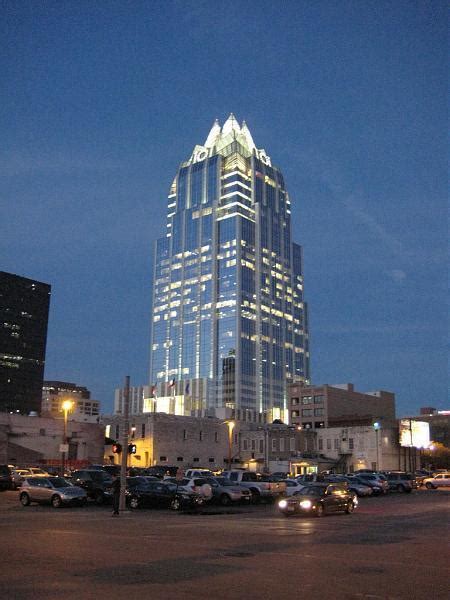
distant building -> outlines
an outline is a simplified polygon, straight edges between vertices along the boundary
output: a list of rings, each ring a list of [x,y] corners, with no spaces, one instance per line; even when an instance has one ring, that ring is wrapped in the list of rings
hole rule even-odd
[[[342,427],[372,425],[374,421],[381,421],[383,426],[395,425],[395,394],[386,391],[362,392],[356,392],[352,383],[341,385],[328,385],[304,386],[300,384],[290,384],[289,389],[289,411],[290,423],[308,429],[318,430],[329,427]]]
[[[219,419],[180,416],[158,413],[134,417],[130,419],[130,441],[136,445],[137,449],[136,454],[129,455],[129,465],[136,467],[146,467],[156,465],[178,466],[183,468],[199,466],[214,469],[225,467],[228,454],[228,429],[226,424]],[[106,436],[117,441],[121,441],[121,419],[117,416],[103,417],[102,421],[106,429]],[[233,432],[232,449],[233,456],[237,455],[239,446],[238,433]],[[105,461],[120,462],[120,456],[111,452],[106,454]]]
[[[44,370],[51,285],[1,271],[0,276],[0,412],[11,412],[25,414],[40,411]]]
[[[302,247],[292,241],[291,201],[281,172],[264,150],[257,147],[245,122],[240,125],[232,113],[221,127],[216,120],[203,145],[196,145],[189,159],[180,165],[169,192],[166,230],[156,243],[154,263],[150,382],[158,388],[158,397],[177,398],[179,410],[207,410],[218,406],[270,414],[269,420],[287,417],[287,381],[309,381],[309,355],[307,310],[303,287]]]
[[[448,448],[450,448],[450,410],[438,410],[432,407],[425,407],[420,409],[420,415],[413,419],[428,422],[430,426],[430,441],[442,444]]]
[[[41,416],[46,417],[59,418],[63,418],[64,414],[62,405],[65,400],[69,400],[73,402],[73,407],[68,414],[68,420],[90,422],[94,423],[99,421],[100,407],[100,402],[92,399],[90,392],[86,387],[78,386],[73,383],[57,381],[44,381],[42,391]]]
[[[0,463],[13,464],[17,466],[37,465],[48,466],[59,466],[61,462],[60,446],[63,436],[63,419],[34,417],[5,413],[0,413]],[[102,463],[104,450],[104,427],[96,423],[88,423],[69,421],[67,425],[67,434],[69,449],[67,456],[67,465],[74,468],[93,463]]]
[[[155,412],[152,410],[144,410],[144,399],[149,399],[152,394],[151,386],[147,385],[143,385],[139,386],[130,386],[129,395],[129,415],[141,415],[145,412]],[[115,390],[114,409],[114,414],[119,415],[124,414],[124,398],[125,392],[124,388],[118,388]]]

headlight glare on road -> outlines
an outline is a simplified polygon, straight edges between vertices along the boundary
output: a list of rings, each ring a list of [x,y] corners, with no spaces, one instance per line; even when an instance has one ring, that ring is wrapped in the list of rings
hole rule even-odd
[[[280,500],[278,504],[279,508],[286,508],[288,504],[286,500],[284,499],[282,500]]]
[[[312,505],[311,501],[309,500],[302,500],[300,503],[300,507],[304,509],[310,509]]]

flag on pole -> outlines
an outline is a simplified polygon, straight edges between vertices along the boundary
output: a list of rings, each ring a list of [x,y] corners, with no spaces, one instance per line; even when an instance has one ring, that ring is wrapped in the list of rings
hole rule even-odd
[[[169,387],[172,388],[174,387],[176,382],[175,379],[176,378],[172,378],[169,383]]]
[[[186,384],[185,389],[185,395],[189,395],[190,389],[190,383],[189,380]]]

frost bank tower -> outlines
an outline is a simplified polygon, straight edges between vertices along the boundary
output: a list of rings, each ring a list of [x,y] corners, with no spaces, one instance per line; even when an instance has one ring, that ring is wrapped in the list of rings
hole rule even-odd
[[[244,121],[241,126],[231,114],[222,127],[215,121],[203,145],[196,145],[189,159],[181,165],[173,181],[168,198],[167,231],[156,243],[154,275],[150,378],[155,408],[176,414],[200,414],[209,409],[227,407],[243,413],[247,410],[266,413],[269,419],[280,418],[286,421],[287,397],[286,386],[290,381],[309,381],[309,364],[307,311],[303,296],[302,248],[291,240],[291,204],[281,171],[275,167],[266,151],[257,147]]]

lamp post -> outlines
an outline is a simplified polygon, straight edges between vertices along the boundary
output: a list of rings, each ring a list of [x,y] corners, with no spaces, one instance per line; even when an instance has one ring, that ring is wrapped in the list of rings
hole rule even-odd
[[[62,409],[64,413],[63,438],[61,449],[62,453],[61,466],[62,473],[61,474],[63,477],[65,473],[65,466],[66,452],[68,452],[67,437],[67,429],[68,413],[73,407],[73,401],[69,400],[65,400],[62,404]]]
[[[373,423],[373,427],[375,431],[376,435],[376,468],[379,472],[380,469],[379,460],[379,430],[381,429],[381,425],[380,422],[376,421]]]
[[[228,430],[228,470],[231,470],[232,452],[232,438],[233,430],[235,426],[235,422],[231,420],[225,421],[226,426],[227,424]]]

